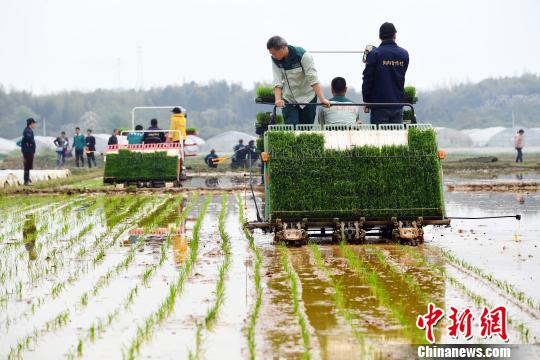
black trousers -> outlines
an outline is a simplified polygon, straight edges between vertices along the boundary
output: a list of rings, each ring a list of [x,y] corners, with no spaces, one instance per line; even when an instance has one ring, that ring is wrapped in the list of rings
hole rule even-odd
[[[80,166],[84,167],[84,159],[83,155],[84,151],[83,149],[75,149],[76,166],[79,167],[79,159],[80,161]]]
[[[34,168],[33,167],[34,153],[23,153],[24,173],[24,183],[26,184],[30,182],[30,170]]]
[[[87,155],[88,167],[91,168],[92,166],[92,161],[95,168],[96,166],[96,162],[94,154],[94,152],[88,152]]]
[[[521,162],[522,164],[523,160],[523,155],[522,148],[516,148],[517,152],[516,161],[514,162],[518,163],[516,162]]]

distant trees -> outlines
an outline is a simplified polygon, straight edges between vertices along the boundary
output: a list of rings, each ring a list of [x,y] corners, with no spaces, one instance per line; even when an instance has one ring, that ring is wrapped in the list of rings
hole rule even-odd
[[[145,90],[109,90],[99,89],[86,93],[70,91],[44,95],[33,95],[25,91],[7,91],[0,86],[0,137],[13,138],[20,135],[26,118],[32,116],[38,120],[47,118],[47,134],[55,134],[61,130],[72,131],[71,127],[77,125],[84,129],[91,128],[96,132],[110,132],[113,128],[131,126],[131,109],[135,106],[158,106],[181,105],[188,109],[188,122],[190,126],[195,126],[203,137],[207,138],[224,131],[235,130],[253,133],[256,112],[261,111],[261,106],[254,103],[255,89],[246,90],[237,84],[231,84],[224,81],[214,81],[205,86],[192,82],[181,85]],[[451,88],[426,91],[418,90],[419,102],[415,105],[419,121],[447,127],[462,128],[497,126],[512,126],[512,111],[517,124],[527,127],[540,126],[540,76],[532,74],[528,74],[518,77],[488,79],[475,84],[461,84]],[[168,126],[169,111],[139,113],[135,121],[146,127],[151,117],[157,117],[162,127]],[[361,101],[361,94],[351,89],[347,96],[356,101]],[[326,94],[331,92],[326,88]]]

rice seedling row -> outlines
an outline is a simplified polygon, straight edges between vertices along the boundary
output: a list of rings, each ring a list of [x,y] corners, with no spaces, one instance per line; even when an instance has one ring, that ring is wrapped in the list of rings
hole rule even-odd
[[[355,271],[358,276],[365,281],[381,305],[388,309],[392,315],[404,329],[404,334],[415,343],[421,344],[426,342],[426,340],[409,317],[406,316],[405,309],[401,303],[395,301],[386,288],[384,281],[380,276],[377,271],[373,270],[366,262],[357,255],[344,242],[340,242],[340,249],[348,263],[350,268]]]
[[[437,272],[449,282],[455,288],[474,302],[478,307],[485,306],[493,308],[493,304],[483,297],[468,288],[460,281],[456,278],[448,274],[448,272],[443,268],[437,266],[431,263],[417,253],[415,249],[409,249],[410,255],[419,261],[419,265],[426,266]],[[515,320],[510,316],[508,316],[508,324],[512,325],[519,333],[521,337],[521,340],[528,344],[529,341],[530,329],[523,323]]]
[[[326,265],[318,245],[311,243],[309,246],[316,265],[325,275],[328,279],[334,290],[334,303],[340,314],[350,327],[359,344],[361,353],[363,353],[365,349],[365,340],[364,336],[356,324],[359,320],[350,310],[345,296],[343,292],[341,284],[335,280],[331,270]]]
[[[178,278],[169,288],[169,294],[163,301],[156,311],[150,314],[137,328],[135,336],[131,340],[127,349],[124,353],[124,358],[133,359],[139,352],[141,347],[151,336],[155,327],[171,314],[174,309],[176,299],[182,292],[183,287],[186,280],[191,273],[195,265],[198,256],[199,242],[199,234],[202,222],[206,213],[211,200],[211,194],[208,194],[203,204],[198,217],[194,225],[192,239],[189,244],[189,256],[179,272]]]
[[[67,286],[76,283],[82,275],[88,272],[90,263],[96,264],[99,258],[103,252],[98,252],[91,261],[78,268],[64,280],[61,280],[52,285],[50,292],[38,297],[34,297],[29,308],[20,315],[15,318],[8,319],[6,323],[6,329],[9,328],[9,320],[14,321],[19,321],[34,314],[37,309],[50,297],[57,298]],[[139,242],[130,249],[122,261],[112,268],[107,271],[104,275],[100,276],[94,285],[92,286],[90,291],[84,293],[81,297],[80,303],[85,306],[88,302],[89,295],[96,296],[102,288],[103,288],[116,276],[120,275],[123,271],[127,270],[134,258],[136,250],[138,250],[143,243]],[[129,227],[129,223],[116,230],[113,234],[104,233],[92,243],[92,248],[96,248],[100,243],[99,238],[111,237],[111,241],[108,242],[102,250],[106,251],[115,244],[119,236]],[[122,213],[122,217],[128,216],[145,203],[146,201],[136,203],[136,206],[129,208],[126,212]]]
[[[373,253],[380,264],[386,269],[403,284],[423,302],[421,303],[427,304],[430,302],[437,304],[438,300],[433,298],[431,295],[422,290],[417,279],[397,267],[396,265],[389,261],[387,254],[375,246],[367,245],[366,248]]]
[[[293,310],[298,320],[300,326],[304,349],[303,354],[303,359],[311,359],[311,336],[308,327],[306,315],[301,306],[300,299],[301,301],[301,295],[298,288],[299,281],[298,276],[290,261],[288,248],[282,244],[279,247],[282,266],[286,273],[287,274],[289,283],[291,296],[293,304]]]
[[[62,250],[55,248],[51,249],[47,254],[43,256],[43,260],[36,261],[32,266],[28,266],[25,274],[27,278],[26,281],[19,279],[14,281],[14,287],[10,288],[6,287],[3,289],[3,293],[0,298],[0,302],[3,302],[9,299],[9,297],[17,293],[21,297],[21,290],[23,283],[26,286],[34,286],[47,275],[55,275],[64,269],[67,256],[67,254],[76,243],[84,240],[90,233],[94,226],[93,221],[80,229],[78,233],[67,240],[67,246]],[[11,272],[9,278],[13,279],[13,277],[19,275],[19,267],[24,267],[18,263],[13,263],[15,272]],[[81,247],[85,247],[84,243]]]
[[[18,356],[25,350],[27,350],[31,344],[36,344],[40,336],[47,333],[47,332],[56,330],[67,324],[71,313],[74,312],[74,308],[67,308],[50,320],[46,322],[41,329],[34,329],[33,333],[27,335],[23,338],[17,341],[17,345],[11,347],[9,357]],[[126,230],[129,224],[116,231],[109,244],[115,244],[119,237]],[[82,295],[78,304],[79,308],[84,308],[88,303],[89,298],[88,293]],[[92,260],[92,264],[96,264],[102,259],[104,252],[99,250]],[[165,254],[162,252],[160,262],[161,266],[163,263]],[[108,314],[108,319],[110,319],[112,315]],[[97,289],[93,288],[92,293]],[[148,216],[154,212],[150,212],[147,216]],[[120,265],[117,269],[121,269]],[[122,262],[123,266],[126,263]],[[63,321],[59,321],[60,318]]]
[[[95,338],[104,332],[108,326],[122,314],[122,311],[127,311],[134,302],[139,290],[140,286],[147,286],[150,279],[164,263],[166,259],[166,250],[171,247],[170,234],[160,248],[160,258],[158,263],[144,269],[140,277],[140,282],[130,289],[125,297],[123,302],[116,307],[106,315],[93,321],[89,327],[83,331],[83,335],[79,336],[76,344],[73,345],[67,355],[70,358],[82,355],[83,349],[88,342],[94,342]],[[191,202],[187,204],[175,223],[175,227],[170,231],[174,232],[182,220],[185,219],[197,201],[199,194],[197,193],[192,196]],[[142,235],[140,239],[130,250],[130,254],[120,263],[114,269],[118,269],[122,267],[127,268],[128,257],[131,257],[144,242],[144,238]],[[81,298],[81,302],[87,302],[89,296],[86,292]],[[95,297],[96,286],[91,292]]]
[[[225,219],[227,212],[227,203],[228,197],[226,193],[223,193],[221,201],[221,209],[218,220],[218,230],[222,241],[221,244],[221,249],[224,255],[224,259],[218,269],[219,273],[217,282],[214,290],[215,296],[214,302],[211,307],[207,310],[206,315],[202,322],[196,324],[197,327],[196,336],[195,352],[189,351],[189,359],[199,359],[201,354],[201,348],[203,332],[211,331],[214,324],[218,316],[221,307],[224,301],[225,293],[225,288],[224,281],[231,264],[231,247],[229,235],[225,232]]]
[[[246,221],[243,205],[239,194],[237,194],[237,203],[239,214],[239,221],[245,237],[248,239],[250,249],[255,257],[253,274],[254,278],[255,294],[255,300],[250,312],[247,333],[247,337],[250,359],[255,359],[255,328],[259,315],[262,302],[262,294],[263,292],[261,282],[261,275],[262,255],[260,249],[255,245],[254,236],[243,226]]]
[[[531,297],[526,295],[523,291],[518,290],[514,285],[506,281],[495,278],[492,274],[487,273],[483,270],[471,264],[456,256],[449,251],[440,248],[440,252],[447,261],[457,266],[467,270],[474,274],[481,279],[495,286],[513,299],[516,304],[525,311],[527,311],[536,318],[540,318],[540,304]]]

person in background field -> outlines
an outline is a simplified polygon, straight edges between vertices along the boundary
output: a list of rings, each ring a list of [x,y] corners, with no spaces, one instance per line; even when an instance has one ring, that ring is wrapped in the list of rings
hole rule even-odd
[[[65,158],[66,150],[68,147],[69,143],[65,131],[62,131],[59,137],[56,138],[53,142],[56,147],[57,159],[56,163],[57,167],[63,166],[65,162]]]
[[[32,118],[28,118],[26,121],[27,125],[23,131],[21,142],[21,151],[23,156],[24,168],[24,185],[28,186],[31,184],[30,175],[30,170],[33,169],[33,165],[34,155],[36,151],[36,143],[35,143],[33,130],[37,125],[36,121]]]
[[[186,118],[179,107],[172,108],[172,114],[170,120],[170,125],[169,129],[178,131],[173,131],[168,134],[168,138],[170,142],[178,143],[181,137],[184,143],[187,137],[186,130],[187,122]]]
[[[143,143],[146,144],[150,144],[161,143],[165,142],[165,135],[158,126],[158,120],[154,118],[155,119],[151,119],[151,126],[146,130],[151,130],[149,132],[145,132],[143,136]]]
[[[248,143],[248,145],[246,148],[246,154],[249,160],[250,159],[251,160],[251,164],[255,163],[257,161],[258,157],[257,146],[256,148],[255,142],[254,140],[250,140]]]
[[[211,149],[210,153],[204,158],[205,163],[207,164],[209,168],[217,168],[218,164],[214,163],[213,159],[219,158],[215,151],[215,149]]]
[[[267,42],[267,49],[271,55],[273,74],[273,84],[276,106],[282,108],[285,124],[313,124],[316,113],[316,105],[293,105],[285,106],[286,104],[303,103],[315,103],[318,96],[320,102],[326,107],[330,107],[330,103],[325,97],[322,88],[319,83],[317,72],[312,55],[307,52],[302,48],[289,45],[286,40],[279,36],[273,36]]]
[[[113,133],[109,138],[108,141],[108,145],[116,145],[118,144],[118,140],[117,136],[119,135],[119,130],[114,128]]]
[[[379,37],[382,41],[379,47],[371,51],[367,56],[365,68],[363,72],[363,80],[362,89],[363,101],[367,103],[403,103],[405,100],[404,88],[405,80],[405,76],[409,63],[409,55],[407,51],[396,44],[396,29],[394,25],[386,22],[382,24],[379,30]],[[399,124],[403,123],[403,107],[388,107],[372,106],[363,108],[365,113],[371,112],[370,120],[371,124]]]
[[[132,145],[133,144],[141,144],[143,140],[144,133],[140,130],[143,130],[143,126],[141,125],[136,125],[135,128],[135,132],[129,132],[129,133],[127,137],[128,144]],[[142,132],[136,132],[140,131]]]
[[[94,166],[95,167],[97,167],[95,157],[96,147],[95,149],[96,142],[95,138],[92,134],[92,130],[88,129],[87,131],[87,135],[85,139],[86,153],[88,165],[89,168],[93,167],[92,166],[92,161]]]
[[[75,151],[76,164],[77,168],[81,166],[84,167],[84,156],[83,158],[85,143],[85,137],[80,132],[80,128],[76,126],[75,130],[75,134],[73,138],[73,147]],[[79,159],[80,161],[80,166],[79,163]]]
[[[525,144],[524,131],[523,129],[518,130],[518,131],[514,137],[514,146],[517,152],[516,160],[515,161],[516,163],[521,162],[522,164],[523,160],[523,154],[522,150]]]
[[[341,77],[335,77],[331,83],[331,89],[333,97],[329,100],[332,104],[332,107],[328,108],[320,108],[318,114],[318,122],[322,125],[329,124],[352,125],[360,122],[360,109],[356,106],[340,106],[339,103],[352,103],[354,102],[346,97],[347,87],[346,80]]]

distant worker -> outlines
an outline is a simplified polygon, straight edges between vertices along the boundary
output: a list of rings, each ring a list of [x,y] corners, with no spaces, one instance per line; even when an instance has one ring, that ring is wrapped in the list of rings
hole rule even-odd
[[[525,144],[524,131],[523,129],[518,130],[518,131],[514,137],[514,146],[517,152],[517,154],[515,162],[517,163],[519,162],[523,163],[523,155],[522,148],[523,150]]]
[[[250,140],[246,149],[246,154],[249,160],[250,159],[251,160],[251,164],[255,163],[257,161],[258,157],[258,153],[256,145],[254,140]]]
[[[282,108],[285,124],[313,124],[316,113],[316,105],[293,105],[296,103],[316,103],[318,97],[320,102],[326,107],[330,107],[330,103],[325,97],[321,86],[320,85],[312,55],[307,52],[302,48],[289,45],[286,40],[279,36],[273,36],[267,42],[267,48],[272,57],[273,80],[273,85],[275,97],[275,106]],[[291,103],[292,105],[284,106]]]
[[[343,106],[338,104],[343,103],[352,103],[354,102],[346,97],[347,87],[346,80],[341,77],[335,77],[331,83],[331,89],[333,97],[329,100],[332,104],[332,107],[328,108],[320,108],[318,114],[318,122],[322,125],[330,124],[331,125],[349,125],[361,122],[360,119],[360,109],[356,106],[347,105]]]
[[[30,176],[30,172],[33,168],[33,163],[34,157],[36,150],[36,145],[33,130],[37,125],[36,121],[32,118],[28,118],[26,121],[27,125],[23,131],[21,142],[21,151],[23,156],[24,170],[24,185],[29,186],[31,183]]]
[[[118,140],[117,136],[119,135],[119,130],[114,128],[113,133],[109,138],[108,141],[108,145],[116,145],[118,144]]]
[[[186,130],[186,122],[187,124],[186,118],[182,111],[179,107],[172,108],[172,114],[170,120],[170,125],[169,129],[174,131],[169,132],[168,137],[169,141],[174,143],[178,143],[181,137],[184,143],[187,137]]]
[[[76,166],[79,167],[84,167],[84,155],[85,139],[84,135],[82,135],[80,131],[80,127],[76,127],[75,130],[75,134],[73,138],[73,149],[75,150]]]
[[[379,28],[379,37],[382,41],[379,47],[371,51],[367,56],[365,68],[363,72],[363,80],[362,89],[363,101],[367,103],[401,103],[405,101],[404,88],[405,80],[405,76],[409,63],[409,55],[407,51],[396,44],[396,27],[391,23],[386,22]],[[403,123],[403,107],[370,106],[363,109],[366,113],[371,112],[370,119],[371,124],[390,124],[394,123],[399,124]]]
[[[218,156],[215,151],[215,149],[211,149],[210,153],[204,158],[205,163],[207,164],[209,168],[217,168],[218,165],[212,160],[218,158]]]
[[[85,150],[87,158],[88,166],[90,169],[92,166],[92,162],[95,168],[96,166],[95,154],[96,150],[96,142],[95,138],[92,134],[92,130],[88,128],[87,133],[87,135],[85,139]]]
[[[135,131],[132,131],[128,133],[127,140],[129,145],[140,144],[142,143],[144,134],[142,125],[136,125],[135,127]]]
[[[57,155],[56,166],[59,167],[63,166],[65,162],[65,158],[67,149],[69,145],[69,142],[67,137],[65,131],[61,131],[60,136],[56,138],[53,142],[56,148],[55,150]]]
[[[233,151],[236,152],[246,147],[245,146],[243,143],[243,139],[239,139],[238,144],[233,147]]]
[[[246,146],[243,143],[243,139],[239,139],[239,142],[233,148],[234,153],[231,158],[231,166],[232,168],[236,168],[244,166],[245,160],[246,160],[247,150]]]
[[[158,127],[158,120],[154,118],[155,119],[151,119],[151,126],[146,130],[150,130],[149,131],[144,133],[143,138],[143,143],[146,144],[164,143],[165,141],[165,135],[163,131]]]

